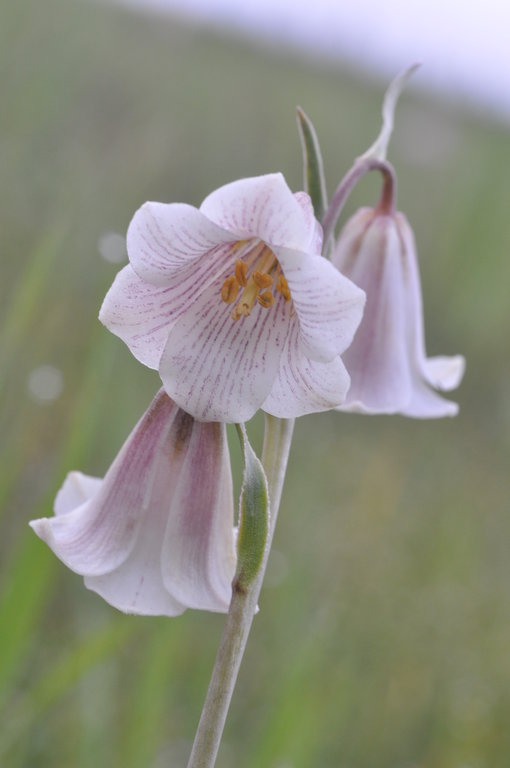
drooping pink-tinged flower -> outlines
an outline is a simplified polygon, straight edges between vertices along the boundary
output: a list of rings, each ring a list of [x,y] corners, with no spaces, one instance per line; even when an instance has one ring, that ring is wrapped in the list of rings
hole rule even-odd
[[[280,173],[236,181],[211,193],[198,209],[184,204],[145,203],[136,213],[128,229],[127,245],[130,262],[117,276],[101,307],[100,320],[126,343],[136,358],[148,366],[158,370],[167,392],[178,405],[199,420],[238,422],[247,421],[260,408],[282,419],[328,409],[343,402],[350,380],[340,357],[350,343],[362,316],[364,294],[321,256],[322,231],[313,214],[310,198],[304,193],[293,194]]]
[[[349,220],[341,232],[332,257],[334,265],[366,292],[367,299],[363,318],[352,344],[343,357],[351,378],[351,386],[344,404],[337,409],[369,413],[398,413],[415,418],[431,418],[456,415],[458,408],[456,404],[441,397],[435,390],[449,391],[457,387],[463,375],[465,364],[463,356],[426,358],[422,299],[416,249],[413,233],[403,214],[378,208],[374,209],[362,208]]]
[[[224,612],[228,610],[236,561],[233,527],[233,491],[225,428],[222,424],[197,422],[172,402],[162,389],[128,438],[103,480],[71,471],[56,498],[54,517],[35,520],[30,525],[69,568],[85,577],[85,585],[102,596],[110,604],[127,613],[175,616],[190,608]]]

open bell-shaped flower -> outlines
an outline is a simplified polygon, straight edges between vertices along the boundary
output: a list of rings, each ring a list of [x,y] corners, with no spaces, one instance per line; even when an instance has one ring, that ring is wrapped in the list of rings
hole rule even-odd
[[[190,608],[224,612],[228,610],[236,561],[233,527],[233,492],[225,426],[219,423],[200,423],[183,411],[161,390],[126,441],[103,480],[76,472],[69,473],[56,498],[54,518],[34,520],[31,526],[69,568],[85,577],[85,585],[118,609],[134,614],[175,616]]]
[[[333,264],[366,292],[367,298],[363,319],[352,344],[343,357],[351,378],[351,385],[346,400],[337,410],[354,411],[368,413],[398,413],[415,418],[431,418],[456,415],[459,406],[437,394],[434,389],[448,391],[457,387],[463,375],[465,364],[463,356],[426,358],[421,290],[415,242],[412,231],[404,215],[394,211],[392,205],[383,200],[383,204],[373,209],[364,208],[355,213],[342,230],[332,256]]]
[[[306,193],[293,194],[280,173],[232,182],[210,194],[198,209],[186,204],[145,203],[135,214],[126,235],[130,263],[118,274],[103,303],[99,318],[110,330],[124,340],[138,361],[158,370],[167,393],[182,408],[202,421],[244,422],[260,408],[282,419],[331,408],[344,400],[350,380],[340,356],[349,345],[362,316],[364,294],[321,256],[322,233]]]

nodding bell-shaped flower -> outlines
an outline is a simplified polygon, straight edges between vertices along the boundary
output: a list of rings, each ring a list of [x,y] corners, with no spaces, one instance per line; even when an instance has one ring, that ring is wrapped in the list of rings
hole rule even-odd
[[[190,608],[224,612],[228,610],[236,561],[233,526],[233,492],[225,426],[219,423],[200,423],[176,406],[162,389],[126,441],[103,480],[76,472],[69,474],[56,498],[54,518],[34,520],[30,525],[70,569],[84,576],[85,585],[102,596],[108,603],[127,613],[175,616]]]
[[[288,418],[331,408],[344,400],[350,380],[339,355],[349,346],[362,315],[364,294],[321,256],[322,234],[307,193],[293,194],[280,173],[235,181],[209,194],[198,210],[190,205],[147,202],[136,212],[126,235],[130,263],[118,274],[103,303],[99,319],[125,342],[138,360],[159,372],[166,391],[178,405],[201,421],[245,422],[260,408],[277,417]]]
[[[345,403],[336,409],[372,414],[397,413],[414,418],[432,418],[456,415],[459,406],[437,394],[434,389],[448,391],[457,387],[463,375],[465,364],[463,356],[426,358],[422,300],[416,249],[412,230],[403,214],[393,211],[393,205],[384,200],[374,209],[362,208],[349,220],[341,232],[331,259],[337,268],[365,291],[367,297],[364,315],[353,342],[343,357],[351,378],[351,385]]]

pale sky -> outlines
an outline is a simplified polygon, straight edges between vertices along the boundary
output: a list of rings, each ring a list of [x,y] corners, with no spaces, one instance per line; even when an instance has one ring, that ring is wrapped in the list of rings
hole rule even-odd
[[[308,55],[337,57],[369,71],[376,71],[386,80],[415,61],[423,62],[423,66],[413,80],[417,85],[430,87],[502,113],[510,122],[510,0],[222,0],[221,0],[117,0],[124,3],[148,8],[173,9],[186,16],[198,18],[224,28],[240,29],[254,38],[265,41],[282,41],[307,51]]]

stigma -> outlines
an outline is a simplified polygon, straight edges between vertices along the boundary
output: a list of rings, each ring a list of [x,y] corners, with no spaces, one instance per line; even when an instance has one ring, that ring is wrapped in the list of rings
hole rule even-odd
[[[256,304],[265,309],[272,307],[275,302],[275,293],[280,293],[286,302],[290,301],[291,297],[289,286],[274,252],[264,243],[259,241],[253,246],[248,248],[242,256],[236,259],[233,273],[226,278],[221,288],[221,300],[227,304],[235,304],[231,312],[232,319],[236,321],[249,315]],[[243,250],[250,241],[239,241],[235,246],[235,250]]]

